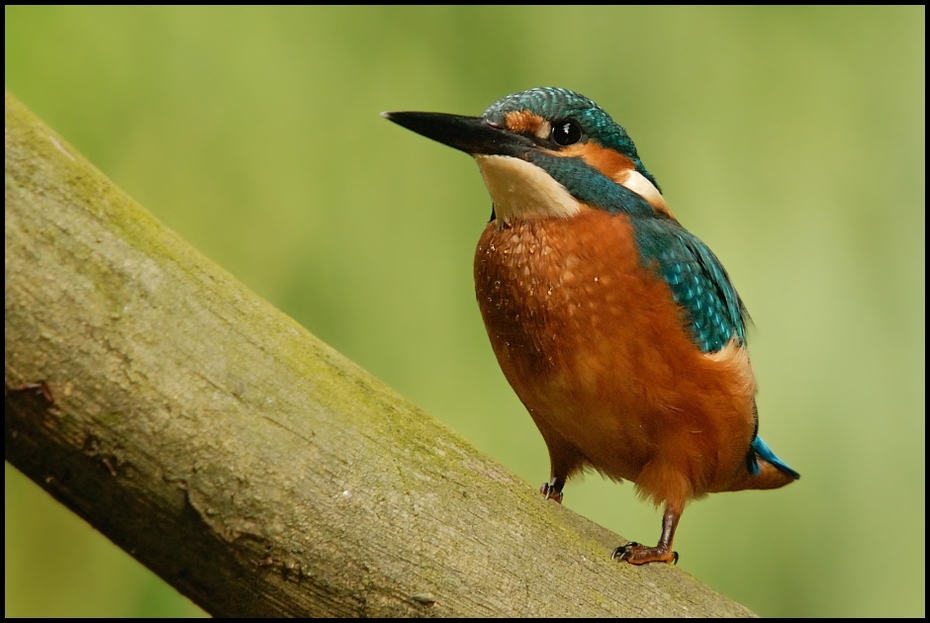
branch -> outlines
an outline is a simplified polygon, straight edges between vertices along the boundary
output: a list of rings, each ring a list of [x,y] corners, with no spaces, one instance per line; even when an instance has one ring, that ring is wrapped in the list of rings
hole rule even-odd
[[[609,561],[608,554],[621,540],[606,530],[541,497],[534,490],[262,300],[159,223],[7,93],[6,136],[5,459],[153,571],[213,615],[414,616],[744,616],[752,613],[665,564],[638,568]]]

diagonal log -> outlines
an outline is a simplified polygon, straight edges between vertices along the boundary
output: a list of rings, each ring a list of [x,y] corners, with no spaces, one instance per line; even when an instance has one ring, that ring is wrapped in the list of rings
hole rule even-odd
[[[189,598],[214,615],[413,616],[746,616],[752,613],[665,564],[637,568],[608,560],[620,538],[560,506],[543,500],[533,487],[521,481],[260,298],[157,221],[12,97],[6,94],[5,271],[5,457],[10,463]]]

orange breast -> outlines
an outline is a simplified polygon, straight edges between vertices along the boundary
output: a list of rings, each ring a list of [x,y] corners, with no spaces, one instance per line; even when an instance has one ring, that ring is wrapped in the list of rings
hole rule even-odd
[[[683,317],[666,284],[640,262],[628,218],[587,207],[575,218],[524,220],[499,228],[496,222],[489,223],[478,244],[475,261],[476,295],[494,351],[505,375],[543,433],[552,454],[574,455],[609,477],[634,481],[641,493],[659,503],[683,504],[691,498],[728,488],[741,471],[752,437],[754,384],[745,352],[732,345],[712,358],[702,353],[688,336]]]

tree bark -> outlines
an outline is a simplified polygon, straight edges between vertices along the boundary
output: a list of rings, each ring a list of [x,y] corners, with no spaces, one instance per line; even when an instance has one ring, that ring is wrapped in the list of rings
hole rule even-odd
[[[751,613],[669,565],[632,566],[608,560],[621,538],[538,495],[534,488],[502,468],[261,299],[157,221],[7,93],[6,99],[5,270],[5,457],[10,463],[189,598],[214,615],[392,616],[745,616]]]

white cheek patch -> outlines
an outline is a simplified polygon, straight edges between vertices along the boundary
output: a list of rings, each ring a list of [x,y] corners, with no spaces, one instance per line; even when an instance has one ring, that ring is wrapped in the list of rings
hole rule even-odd
[[[620,184],[643,198],[648,202],[656,209],[666,213],[671,214],[667,204],[662,195],[652,182],[640,173],[634,169],[626,172],[625,178]]]
[[[493,202],[497,218],[507,223],[514,219],[547,218],[570,218],[581,212],[581,205],[566,189],[541,168],[531,163],[514,157],[497,155],[479,155],[475,158]]]

